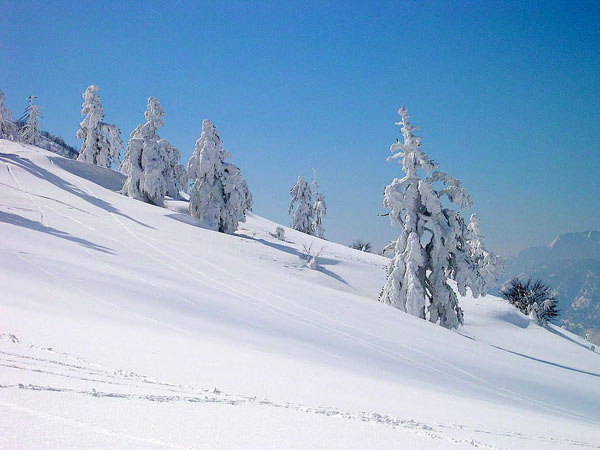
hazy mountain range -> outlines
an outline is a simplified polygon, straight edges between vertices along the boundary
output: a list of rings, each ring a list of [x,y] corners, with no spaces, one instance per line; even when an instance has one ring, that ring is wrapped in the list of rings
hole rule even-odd
[[[506,269],[501,279],[501,284],[505,283],[514,276],[538,278],[550,284],[558,293],[559,306],[561,313],[557,323],[574,332],[583,336],[587,336],[594,342],[600,345],[600,232],[593,230],[588,231],[568,233],[560,235],[547,246],[533,247],[521,251],[517,255],[506,260]]]

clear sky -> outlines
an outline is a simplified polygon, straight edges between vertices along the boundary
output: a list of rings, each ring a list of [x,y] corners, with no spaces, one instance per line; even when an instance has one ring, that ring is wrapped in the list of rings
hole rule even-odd
[[[424,149],[448,173],[462,180],[474,199],[477,212],[490,249],[505,255],[527,246],[545,244],[559,233],[600,228],[600,1],[527,2],[420,2],[290,2],[54,1],[0,0],[0,85],[16,118],[24,111],[27,95],[35,94],[44,109],[43,127],[75,146],[82,92],[91,83],[99,84],[107,121],[121,126],[124,140],[142,119],[148,96],[159,97],[167,114],[161,135],[180,149],[186,163],[206,117],[212,120],[255,195],[255,213],[288,225],[289,190],[299,174],[309,178],[316,166],[329,209],[325,224],[327,238],[346,244],[359,237],[381,246],[399,233],[381,213],[383,188],[395,177],[403,176],[398,163],[386,163],[390,145],[399,135],[396,110],[406,104],[423,140]]]

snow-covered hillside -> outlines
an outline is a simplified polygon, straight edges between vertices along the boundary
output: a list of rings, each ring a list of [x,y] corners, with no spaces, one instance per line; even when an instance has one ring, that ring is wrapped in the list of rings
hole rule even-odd
[[[560,329],[545,330],[496,297],[461,298],[466,324],[454,332],[408,315],[376,301],[389,260],[285,229],[286,242],[273,238],[276,224],[252,214],[235,236],[202,229],[186,212],[184,202],[167,202],[168,209],[151,206],[116,193],[123,181],[119,173],[66,159],[37,148],[0,140],[0,449],[95,448],[109,449],[210,448],[262,449],[539,448],[595,448],[600,446],[600,355],[587,348],[585,342]],[[305,268],[301,250],[311,244],[316,251],[324,247],[319,270]]]

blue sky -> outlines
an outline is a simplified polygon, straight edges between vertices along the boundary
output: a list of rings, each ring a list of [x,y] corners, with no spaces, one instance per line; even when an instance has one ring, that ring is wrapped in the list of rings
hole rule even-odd
[[[381,214],[383,189],[393,178],[402,176],[399,164],[386,162],[390,144],[399,136],[396,108],[406,104],[423,138],[424,149],[448,173],[462,180],[474,199],[477,212],[490,249],[506,255],[520,248],[547,243],[559,233],[600,228],[600,2],[402,2],[222,2],[37,2],[0,0],[0,85],[15,116],[22,114],[28,95],[35,94],[44,109],[43,127],[75,146],[82,93],[89,84],[99,84],[107,121],[121,126],[124,140],[142,119],[148,96],[159,97],[167,114],[161,135],[180,149],[186,162],[201,131],[202,118],[211,118],[255,195],[255,213],[286,224],[289,190],[298,175],[310,177],[315,166],[330,209],[325,223],[326,237],[345,244],[359,237],[381,246],[399,233]]]

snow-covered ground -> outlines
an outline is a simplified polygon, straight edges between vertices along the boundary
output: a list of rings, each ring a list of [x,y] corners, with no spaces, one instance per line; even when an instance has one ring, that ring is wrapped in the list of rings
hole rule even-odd
[[[170,201],[166,210],[115,194],[124,179],[115,172],[63,158],[41,149],[0,140],[0,449],[146,449],[155,448],[318,449],[593,448],[600,446],[600,354],[588,350],[586,342],[560,329],[545,330],[496,297],[461,298],[466,325],[452,332],[376,302],[388,260],[286,229],[286,242],[273,238],[276,224],[252,215],[235,236],[203,230],[185,213],[185,203]],[[301,250],[312,243],[314,251],[324,247],[318,271],[305,268]]]

